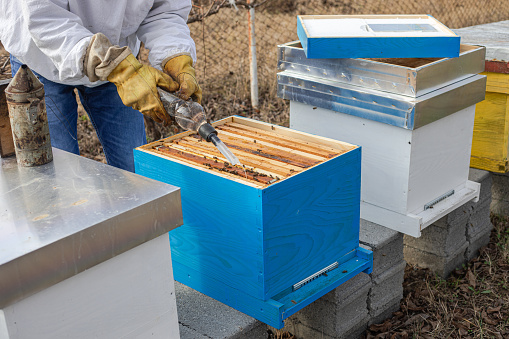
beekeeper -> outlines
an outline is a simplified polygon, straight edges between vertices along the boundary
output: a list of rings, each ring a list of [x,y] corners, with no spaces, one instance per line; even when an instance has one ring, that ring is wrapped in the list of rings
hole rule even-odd
[[[79,154],[77,131],[77,101],[74,93],[75,89],[96,131],[109,164],[130,171],[134,171],[133,148],[146,143],[143,113],[159,123],[167,123],[169,119],[157,94],[157,86],[172,92],[178,91],[184,100],[190,97],[201,103],[201,90],[196,81],[193,65],[196,59],[195,46],[186,23],[191,7],[191,0],[4,0],[0,0],[0,40],[11,55],[11,63],[13,76],[22,64],[27,64],[41,80],[45,87],[47,111],[52,146],[74,153]],[[135,56],[139,51],[141,41],[150,50],[149,61],[154,67],[141,64]]]

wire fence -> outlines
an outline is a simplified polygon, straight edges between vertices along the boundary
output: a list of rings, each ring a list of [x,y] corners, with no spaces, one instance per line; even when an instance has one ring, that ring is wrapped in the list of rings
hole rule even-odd
[[[408,1],[384,0],[255,0],[248,1],[220,0],[193,0],[193,9],[190,16],[189,24],[192,36],[196,43],[198,56],[197,75],[204,89],[205,101],[207,97],[207,91],[219,91],[223,88],[235,88],[237,96],[249,96],[249,54],[248,9],[254,7],[255,11],[255,27],[257,62],[260,95],[268,94],[275,97],[276,85],[277,45],[297,40],[297,15],[354,14],[430,14],[450,28],[458,28],[505,20],[509,20],[509,7],[506,0],[430,0]]]

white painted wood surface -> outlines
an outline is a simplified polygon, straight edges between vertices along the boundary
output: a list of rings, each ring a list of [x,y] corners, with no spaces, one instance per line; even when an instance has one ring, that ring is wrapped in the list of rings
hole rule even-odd
[[[364,202],[361,203],[361,218],[387,227],[414,237],[420,237],[422,230],[460,206],[471,200],[477,202],[479,198],[480,184],[468,180],[465,185],[456,188],[456,193],[452,196],[435,205],[433,209],[429,209],[418,214],[402,214]]]
[[[290,128],[331,138],[362,146],[361,200],[405,215],[407,202],[412,131],[379,122],[358,117],[300,103],[291,100],[290,107]]]
[[[179,338],[179,332],[169,242],[167,233],[152,240],[40,292],[3,309],[4,323],[0,313],[0,338],[18,339],[31,338],[45,339],[66,338]]]
[[[390,125],[292,101],[290,105],[290,127],[299,130],[362,146],[361,218],[371,221],[416,237],[420,236],[420,231],[435,220],[465,203],[477,197],[479,192],[468,180],[468,174],[475,109],[474,105],[415,130],[408,130]],[[424,211],[424,205],[450,191],[455,188],[455,196],[449,197],[436,208]]]
[[[417,214],[424,210],[424,205],[460,185],[464,186],[468,178],[475,112],[475,105],[474,105],[412,131],[412,139],[411,158],[409,172],[409,188],[407,212]]]
[[[404,18],[397,17],[389,18],[367,18],[353,17],[351,18],[342,16],[335,18],[326,16],[322,19],[315,15],[312,19],[303,19],[303,23],[308,33],[309,37],[375,37],[406,37],[455,36],[452,32],[444,29],[437,21],[430,17]],[[428,25],[435,31],[425,31],[414,29],[410,29],[402,31],[387,31],[381,32],[373,31],[369,26],[373,24],[390,25]]]

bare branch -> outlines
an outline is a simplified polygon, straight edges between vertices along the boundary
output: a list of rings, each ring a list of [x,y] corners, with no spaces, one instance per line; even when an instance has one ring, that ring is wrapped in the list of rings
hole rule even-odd
[[[225,0],[214,0],[214,1],[207,11],[204,11],[202,6],[196,6],[202,9],[199,14],[191,15],[188,19],[187,23],[189,24],[194,22],[201,21],[205,18],[213,15],[218,13],[222,8],[231,7],[230,3]],[[262,5],[266,4],[266,3],[275,0],[254,0],[249,3],[245,1],[236,0],[235,3],[238,7],[241,7],[246,9],[255,8]]]

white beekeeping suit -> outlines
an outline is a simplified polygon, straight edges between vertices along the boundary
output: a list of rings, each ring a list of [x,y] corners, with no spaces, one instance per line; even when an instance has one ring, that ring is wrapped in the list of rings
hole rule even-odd
[[[192,99],[201,103],[202,93],[197,82],[194,67],[196,56],[195,46],[186,23],[191,7],[191,0],[0,0],[0,40],[11,55],[11,69],[14,74],[24,63],[33,70],[44,85],[51,141],[52,146],[76,154],[80,153],[77,134],[78,108],[75,92],[78,96],[92,123],[103,148],[108,164],[130,171],[134,171],[133,149],[146,143],[144,119],[139,112],[158,123],[167,124],[172,123],[172,118],[165,110],[158,93],[159,88],[174,93],[185,100]],[[152,66],[140,63],[136,58],[142,41],[150,51],[149,58]]]
[[[195,46],[186,23],[191,6],[190,0],[117,0],[113,1],[103,0],[0,0],[0,40],[8,52],[49,80],[64,84],[94,86],[105,83],[106,77],[115,66],[130,53],[137,54],[142,40],[150,51],[150,63],[159,70],[168,59],[181,55],[188,55],[196,62]]]

